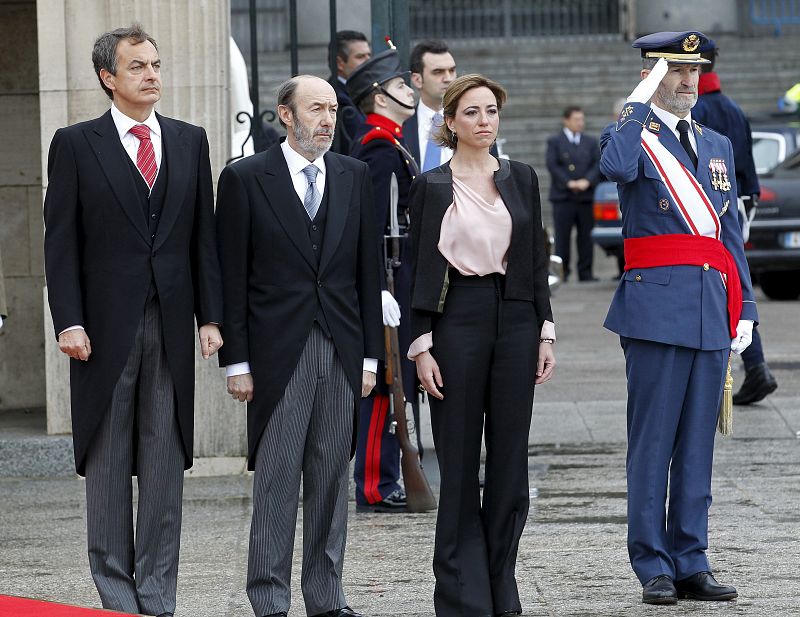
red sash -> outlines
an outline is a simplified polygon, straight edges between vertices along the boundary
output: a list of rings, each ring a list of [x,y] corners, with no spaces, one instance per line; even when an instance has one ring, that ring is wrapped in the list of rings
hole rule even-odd
[[[727,277],[727,303],[731,338],[735,338],[742,307],[742,292],[738,269],[732,255],[719,240],[710,237],[684,234],[669,234],[625,239],[624,244],[625,270],[666,266],[681,265],[709,266]]]

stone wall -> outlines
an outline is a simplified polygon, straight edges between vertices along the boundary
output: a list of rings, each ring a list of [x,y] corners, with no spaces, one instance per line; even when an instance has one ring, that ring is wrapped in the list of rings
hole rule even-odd
[[[0,71],[0,215],[0,243],[8,304],[9,318],[0,331],[0,413],[8,409],[45,406],[45,392],[41,289],[43,284],[40,136],[39,119],[38,70],[36,27],[36,4],[34,0],[0,3],[0,55],[3,59],[3,67]]]

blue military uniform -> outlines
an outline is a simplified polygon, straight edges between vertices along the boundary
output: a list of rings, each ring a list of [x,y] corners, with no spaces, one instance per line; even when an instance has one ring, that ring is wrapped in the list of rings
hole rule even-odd
[[[385,367],[380,363],[378,373],[377,386],[371,395],[361,400],[354,474],[357,506],[363,507],[384,503],[389,511],[394,510],[386,501],[389,497],[392,504],[397,503],[396,495],[403,494],[399,484],[400,472],[400,449],[389,418],[389,390],[384,379]],[[390,215],[390,185],[392,176],[396,176],[398,189],[398,217],[401,233],[406,233],[408,228],[408,196],[412,180],[419,172],[418,165],[405,146],[401,126],[380,114],[370,114],[357,131],[350,155],[368,164],[374,190],[376,241],[383,243],[384,236],[389,233]],[[410,345],[411,265],[411,240],[407,235],[400,243],[399,267],[394,270],[394,296],[400,307],[401,316],[398,334],[402,365],[401,369],[405,396],[412,404],[417,427],[419,423],[415,364],[406,358],[404,353]],[[360,101],[374,86],[405,74],[400,68],[396,51],[391,49],[375,56],[356,70],[347,82],[354,101]],[[386,290],[385,263],[376,264],[381,273],[382,290]]]
[[[719,272],[707,266],[681,265],[628,269],[618,285],[604,325],[619,335],[625,356],[628,385],[627,423],[628,427],[627,477],[628,481],[628,548],[632,567],[642,584],[664,574],[676,581],[710,570],[705,552],[707,548],[707,512],[711,502],[711,474],[715,430],[731,342],[725,285]],[[718,182],[714,175],[719,168],[735,169],[731,141],[694,121],[690,124],[696,143],[697,169],[667,121],[648,104],[626,103],[617,123],[606,128],[601,137],[600,171],[618,184],[625,239],[692,233],[664,179],[643,147],[643,130],[651,132],[669,153],[678,160],[704,190],[719,218],[719,239],[733,257],[742,285],[742,320],[758,320],[736,212],[736,181]],[[668,497],[668,511],[663,507]]]

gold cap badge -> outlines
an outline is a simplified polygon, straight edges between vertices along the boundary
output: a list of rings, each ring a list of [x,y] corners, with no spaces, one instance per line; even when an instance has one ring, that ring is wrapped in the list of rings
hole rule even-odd
[[[685,38],[682,44],[682,47],[685,52],[694,52],[699,47],[700,43],[699,37],[695,34],[692,34]]]

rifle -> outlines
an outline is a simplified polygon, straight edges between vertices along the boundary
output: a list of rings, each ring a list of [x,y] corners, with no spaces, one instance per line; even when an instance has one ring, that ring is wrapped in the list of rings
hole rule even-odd
[[[415,431],[413,411],[409,409],[412,405],[406,400],[403,385],[400,350],[397,329],[385,325],[385,345],[387,357],[385,378],[390,390],[389,403],[390,432],[396,435],[401,451],[401,467],[406,493],[408,512],[424,512],[436,509],[437,504],[423,470],[416,444],[412,442],[409,436],[409,425]],[[394,269],[400,265],[399,253],[401,240],[406,236],[400,234],[397,211],[398,189],[396,175],[392,174],[390,185],[390,233],[384,236],[384,252],[387,289],[394,296]]]

